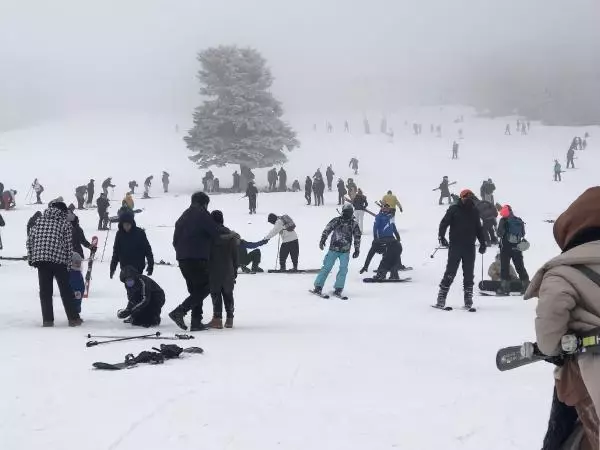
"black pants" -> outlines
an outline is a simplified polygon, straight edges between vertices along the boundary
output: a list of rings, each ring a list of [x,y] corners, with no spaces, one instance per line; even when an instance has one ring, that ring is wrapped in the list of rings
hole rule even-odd
[[[345,201],[345,194],[342,193],[338,191],[338,205],[343,205]]]
[[[311,204],[312,196],[310,191],[305,191],[305,198],[307,202],[308,206],[309,205]]]
[[[161,310],[165,303],[165,298],[164,294],[153,294],[149,304],[143,309],[132,314],[131,319],[132,319],[131,324],[135,326],[150,327],[160,325],[161,319]]]
[[[500,251],[501,271],[501,280],[510,280],[510,262],[512,260],[521,281],[529,280],[528,274],[524,266],[523,256],[522,252],[517,249],[515,245],[503,244]]]
[[[102,187],[103,192],[108,199],[108,187]]]
[[[327,179],[327,187],[330,192],[332,189],[332,185],[333,179]]]
[[[563,444],[575,429],[577,423],[578,415],[576,409],[561,402],[558,398],[555,386],[553,394],[553,398],[547,431],[543,443],[543,450],[560,450]]]
[[[93,200],[94,196],[94,191],[89,191],[87,195],[87,203],[88,205],[92,205]]]
[[[562,181],[561,174],[561,172],[555,172],[554,175],[554,181]]]
[[[85,198],[82,196],[78,196],[76,197],[77,201],[77,205],[78,203],[77,209],[84,209]]]
[[[451,285],[457,273],[459,265],[462,263],[463,277],[463,286],[465,289],[472,288],[474,284],[474,270],[476,255],[475,245],[471,244],[472,245],[458,246],[450,246],[448,252],[448,257],[446,269],[443,277],[440,286],[448,289]]]
[[[498,242],[496,235],[495,228],[496,221],[495,220],[487,220],[483,221],[482,226],[483,231],[485,240],[487,245],[493,244],[497,244]]]
[[[439,204],[442,205],[443,203],[443,199],[446,198],[448,199],[448,204],[450,204],[452,200],[450,194],[442,193],[441,193],[439,201]]]
[[[377,271],[379,275],[384,275],[391,271],[393,272],[395,267],[397,274],[398,263],[400,256],[402,248],[399,242],[395,239],[388,239],[381,242],[385,247],[385,251]]]
[[[190,295],[177,308],[187,315],[187,312],[192,311],[192,326],[196,323],[201,322],[203,314],[203,301],[210,294],[209,281],[208,261],[203,260],[182,260],[178,262],[180,270],[186,282],[187,288]]]
[[[39,294],[41,305],[43,320],[45,322],[54,322],[53,303],[53,285],[54,279],[56,279],[67,318],[70,320],[76,319],[80,316],[75,312],[75,301],[74,294],[70,286],[67,266],[55,263],[47,262],[36,263],[38,272],[39,286]]]
[[[251,268],[254,270],[258,267],[261,261],[261,253],[260,249],[255,249],[248,253],[247,253],[245,257],[240,258],[239,265],[245,268],[248,264],[252,264]]]
[[[249,209],[250,213],[256,213],[256,205],[257,201],[256,197],[249,197]]]
[[[108,227],[108,213],[105,211],[100,211],[99,209],[98,214],[99,215],[98,230],[100,230]]]
[[[228,317],[234,317],[234,304],[233,291],[222,289],[218,293],[213,292],[211,295],[213,306],[213,314],[215,317],[222,318],[223,304],[225,305],[225,310]]]
[[[36,202],[41,204],[42,203],[41,198],[41,192],[36,192]]]
[[[568,170],[570,164],[572,168],[576,168],[574,166],[574,161],[571,157],[571,159],[567,159],[567,163],[566,167]]]
[[[298,269],[299,245],[299,240],[292,240],[294,241],[286,242],[281,244],[279,257],[281,270],[285,270],[286,266],[286,261],[289,255],[291,258],[294,269]]]
[[[163,187],[164,193],[168,193],[168,183],[163,183]]]

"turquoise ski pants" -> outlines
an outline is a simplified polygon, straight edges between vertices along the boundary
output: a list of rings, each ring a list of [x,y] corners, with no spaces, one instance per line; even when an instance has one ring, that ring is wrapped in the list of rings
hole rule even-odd
[[[339,259],[340,263],[334,286],[335,289],[343,289],[345,284],[346,276],[348,271],[349,257],[350,257],[349,252],[338,252],[331,250],[329,250],[324,259],[322,267],[314,283],[316,287],[323,287],[337,259]]]

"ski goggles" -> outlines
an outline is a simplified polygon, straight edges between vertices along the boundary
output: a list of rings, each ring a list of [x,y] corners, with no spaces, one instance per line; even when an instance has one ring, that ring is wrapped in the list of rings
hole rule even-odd
[[[135,279],[126,279],[125,282],[126,287],[130,288],[134,287],[135,283]]]

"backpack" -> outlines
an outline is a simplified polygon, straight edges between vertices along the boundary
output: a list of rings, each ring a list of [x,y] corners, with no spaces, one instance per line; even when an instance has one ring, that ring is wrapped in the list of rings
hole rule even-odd
[[[294,222],[289,215],[283,215],[278,218],[282,220],[285,231],[291,232],[295,230],[296,226]]]
[[[507,241],[512,244],[518,244],[524,239],[525,235],[525,228],[524,223],[522,219],[518,217],[509,217],[506,221],[505,229]]]

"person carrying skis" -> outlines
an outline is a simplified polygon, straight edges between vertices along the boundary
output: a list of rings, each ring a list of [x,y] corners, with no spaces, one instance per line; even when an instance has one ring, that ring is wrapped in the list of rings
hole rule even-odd
[[[249,201],[249,213],[252,214],[256,214],[257,199],[258,191],[253,181],[249,181],[248,186],[246,190],[245,197],[247,197]]]
[[[340,178],[337,183],[338,197],[338,206],[342,205],[346,202],[345,197],[347,194],[347,192],[344,181]]]
[[[110,188],[114,189],[116,186],[112,184],[112,177],[110,177],[103,181],[102,186],[103,191],[107,198],[108,198],[108,188]]]
[[[440,191],[439,205],[443,205],[443,199],[446,198],[448,199],[448,204],[450,204],[452,200],[451,197],[449,187],[449,183],[448,176],[444,176],[443,179],[438,188]]]
[[[90,179],[89,183],[87,185],[87,200],[86,204],[88,208],[93,206],[92,205],[92,204],[95,192],[95,181],[94,179]]]
[[[87,187],[86,185],[82,185],[77,187],[75,191],[75,195],[77,202],[77,210],[81,210],[85,209],[84,206],[86,199],[85,197],[87,192]]]
[[[149,193],[151,186],[153,178],[153,174],[145,179],[144,186],[144,191],[143,198],[147,199],[150,198]]]
[[[358,258],[360,253],[361,233],[358,225],[353,217],[353,208],[351,204],[347,203],[342,208],[342,214],[329,222],[322,233],[319,245],[320,250],[324,250],[327,238],[331,235],[329,250],[324,259],[322,267],[314,282],[314,293],[321,295],[324,284],[336,261],[339,260],[339,268],[334,285],[334,295],[341,296],[344,288],[349,262],[349,254],[354,240],[354,249],[353,258]]]
[[[133,180],[129,182],[128,185],[130,191],[129,191],[133,196],[135,193],[135,188],[139,186],[135,180]]]
[[[365,211],[368,205],[367,199],[360,188],[359,188],[352,202],[354,209],[354,215],[357,222],[362,235],[364,229],[363,227],[364,217]]]
[[[279,192],[286,192],[287,190],[287,174],[283,167],[282,166],[278,173],[279,185]]]
[[[53,299],[52,301],[54,279],[56,279],[67,318],[69,326],[73,327],[80,326],[83,322],[75,309],[73,292],[70,287],[68,269],[71,263],[72,251],[72,230],[67,218],[68,209],[64,202],[55,202],[48,207],[31,230],[28,236],[27,243],[28,263],[38,270],[39,292],[44,327],[54,327]]]
[[[472,310],[473,302],[474,268],[475,264],[475,240],[480,242],[479,253],[484,254],[486,247],[479,215],[474,203],[472,190],[464,189],[460,194],[460,202],[449,207],[439,226],[438,239],[441,247],[448,247],[448,257],[446,269],[440,284],[435,308],[444,309],[448,293],[459,267],[462,261],[464,298],[464,309]],[[445,236],[447,229],[450,229],[448,242]]]
[[[239,255],[238,256],[238,263],[243,273],[261,273],[265,271],[259,266],[262,257],[260,249],[258,247],[265,245],[269,240],[265,240],[257,242],[249,242],[241,239],[238,248]],[[251,264],[251,268],[247,268],[248,264]],[[249,249],[253,251],[248,252]]]
[[[127,265],[121,269],[119,280],[125,285],[127,296],[127,306],[117,312],[117,317],[134,326],[149,327],[158,326],[161,322],[161,312],[165,302],[165,294],[163,289],[151,278],[140,273],[135,267]]]
[[[168,172],[164,171],[162,173],[162,182],[164,193],[168,193],[168,189],[170,181],[170,175]]]
[[[399,240],[399,235],[393,219],[392,209],[387,207],[382,207],[380,211],[375,218],[373,227],[374,245],[380,246],[384,248],[384,252],[383,257],[377,270],[377,274],[373,278],[376,280],[385,280],[388,271],[392,273],[390,279],[399,279],[397,268],[402,249]]]
[[[133,214],[126,212],[119,216],[118,230],[116,234],[113,249],[113,253],[110,265],[110,277],[112,280],[118,264],[122,270],[125,266],[131,266],[135,268],[138,273],[143,273],[147,260],[147,275],[152,276],[154,265],[154,259],[151,247],[146,235],[145,231],[137,226]]]
[[[525,247],[521,244],[525,242],[525,225],[522,219],[514,215],[512,208],[508,205],[504,205],[500,211],[501,218],[498,227],[498,236],[500,240],[501,274],[502,279],[498,294],[503,295],[510,295],[510,274],[509,269],[511,260],[512,260],[521,281],[523,287],[522,292],[525,292],[529,284],[529,276],[524,266],[522,250]]]
[[[36,204],[42,204],[41,195],[44,190],[43,186],[39,183],[38,179],[36,178],[32,184],[32,188],[36,195]]]
[[[359,163],[357,158],[353,157],[350,161],[349,166],[354,171],[354,175],[358,175],[358,173]]]
[[[571,147],[567,152],[567,162],[566,167],[568,170],[569,166],[570,164],[571,166],[571,168],[575,169],[574,163],[574,159],[575,151],[573,147]]]
[[[597,281],[600,270],[600,187],[591,187],[580,196],[559,216],[554,225],[554,237],[562,253],[548,261],[538,270],[524,296],[526,300],[537,297],[538,301],[536,310],[535,327],[538,348],[545,355],[554,356],[563,354],[561,342],[565,334],[575,334],[581,343],[587,336],[596,336],[600,321],[600,286]],[[600,410],[600,356],[595,345],[583,353],[578,352],[567,356],[555,377],[556,391],[561,401],[575,407],[589,441],[598,448],[598,423],[597,414]],[[592,422],[590,412],[595,416]]]
[[[456,141],[453,142],[452,151],[452,159],[458,159],[458,155],[459,145]]]
[[[312,197],[312,190],[313,182],[309,175],[308,177],[307,175],[305,182],[305,198],[307,202],[307,205],[311,205]]]
[[[265,236],[263,240],[269,240],[278,234],[280,235],[281,241],[281,246],[279,250],[279,258],[280,268],[281,272],[286,271],[286,262],[289,255],[293,266],[292,271],[298,271],[299,245],[298,236],[295,230],[296,226],[291,217],[287,215],[278,216],[272,213],[268,214],[268,222],[273,225],[272,230]]]
[[[107,197],[105,193],[101,193],[96,202],[99,219],[98,226],[98,230],[108,230],[108,220],[109,222],[108,213],[108,209],[110,205],[110,202]]]
[[[332,168],[332,167],[331,163],[327,168],[326,171],[326,175],[327,185],[328,191],[332,191],[332,186],[333,180],[335,173]]]
[[[562,169],[561,164],[557,161],[559,160],[555,160],[554,169],[554,180],[556,183],[556,181],[560,182],[562,181],[561,172],[562,174]]]

